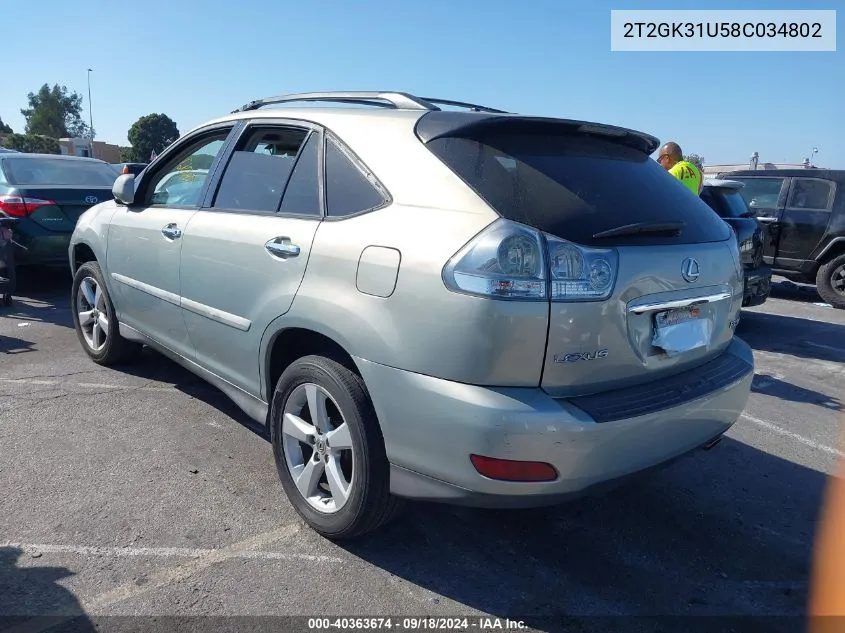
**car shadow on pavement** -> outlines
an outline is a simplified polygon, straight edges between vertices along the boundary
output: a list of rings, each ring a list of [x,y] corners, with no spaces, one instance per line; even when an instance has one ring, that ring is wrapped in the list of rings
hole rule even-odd
[[[32,267],[18,270],[17,286],[14,296],[13,306],[9,307],[0,307],[0,318],[4,317],[22,322],[38,322],[51,323],[70,328],[74,327],[70,306],[70,293],[72,281],[69,272],[63,269],[47,269]]]
[[[59,581],[75,574],[66,568],[38,566],[24,567],[19,564],[26,552],[17,547],[0,547],[0,630],[44,630],[48,628],[52,632],[93,633],[96,629],[73,593],[59,584]]]
[[[194,399],[201,400],[264,439],[269,439],[267,432],[263,426],[257,424],[236,405],[223,392],[160,353],[149,348],[145,347],[140,357],[133,362],[112,367],[123,374],[151,381],[169,384],[179,391]]]
[[[36,351],[35,344],[31,341],[10,336],[0,335],[0,354],[4,354],[8,355],[24,353]]]
[[[809,303],[823,304],[828,305],[819,295],[815,285],[799,284],[783,279],[773,281],[771,288],[770,296],[774,298]]]
[[[758,373],[754,376],[752,387],[753,392],[797,403],[813,404],[834,411],[843,411],[842,402],[836,397],[817,391],[798,386],[769,374]]]
[[[547,509],[520,511],[475,510],[428,504],[411,504],[397,521],[362,541],[343,545],[350,552],[413,584],[433,592],[428,600],[438,603],[437,593],[466,607],[502,617],[520,618],[542,630],[640,631],[636,620],[617,620],[600,616],[684,616],[678,626],[643,620],[643,630],[763,630],[772,631],[801,630],[800,619],[806,606],[809,566],[816,519],[826,475],[727,438],[712,451],[697,452],[652,475],[599,496]],[[793,616],[767,620],[763,629],[756,623],[705,618],[701,616]],[[581,615],[585,628],[566,628],[553,618]]]
[[[737,329],[737,335],[745,341],[756,351],[773,352],[803,358],[827,361],[838,363],[845,363],[845,326],[838,323],[817,321],[798,317],[759,312],[745,312]]]

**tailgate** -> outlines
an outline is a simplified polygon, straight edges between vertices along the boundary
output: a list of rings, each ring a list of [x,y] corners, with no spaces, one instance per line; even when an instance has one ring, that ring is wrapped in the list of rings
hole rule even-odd
[[[742,302],[742,277],[731,241],[718,243],[618,248],[619,272],[613,295],[606,302],[551,303],[550,326],[541,387],[556,397],[575,396],[651,382],[702,364],[720,354],[732,340],[736,316]],[[699,276],[690,282],[683,277],[692,260]]]

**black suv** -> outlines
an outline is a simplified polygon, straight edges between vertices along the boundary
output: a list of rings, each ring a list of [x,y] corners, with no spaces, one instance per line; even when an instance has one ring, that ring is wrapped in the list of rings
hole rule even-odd
[[[772,267],[775,273],[796,282],[816,284],[819,293],[824,300],[837,308],[845,309],[845,170],[813,169],[745,170],[718,174],[720,178],[725,178],[745,183],[740,192],[760,222],[766,226],[763,260]]]
[[[764,238],[763,226],[755,218],[754,212],[750,209],[740,193],[744,185],[739,181],[720,179],[705,179],[700,196],[732,229],[739,245],[744,275],[744,288],[743,307],[762,305],[770,295],[772,270],[764,264],[763,254]]]

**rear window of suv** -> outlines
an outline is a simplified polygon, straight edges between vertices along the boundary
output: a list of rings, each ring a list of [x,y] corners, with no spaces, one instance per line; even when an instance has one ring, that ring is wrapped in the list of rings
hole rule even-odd
[[[585,245],[608,246],[614,244],[683,244],[721,241],[731,237],[727,227],[698,196],[693,195],[644,152],[610,139],[570,133],[544,134],[498,131],[494,130],[475,131],[472,135],[435,138],[426,145],[503,217],[529,225],[564,239]],[[669,234],[628,237],[594,238],[595,234],[633,223],[667,223],[684,222],[684,227],[678,236]]]
[[[700,197],[723,218],[733,218],[750,217],[753,215],[739,191],[731,188],[705,186]]]

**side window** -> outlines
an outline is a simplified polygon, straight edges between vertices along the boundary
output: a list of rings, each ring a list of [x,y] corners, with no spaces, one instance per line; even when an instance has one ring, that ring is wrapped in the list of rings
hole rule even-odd
[[[358,166],[340,145],[329,137],[326,144],[325,165],[325,176],[327,211],[328,216],[343,217],[380,206],[386,201],[386,197]]]
[[[777,208],[780,194],[785,178],[762,178],[758,177],[742,178],[741,177],[731,178],[728,174],[727,178],[743,182],[745,186],[739,192],[751,209],[762,208]]]
[[[247,133],[233,153],[225,170],[213,203],[215,208],[275,213],[279,208],[287,184],[309,131],[297,128],[261,127]]]
[[[724,211],[719,203],[718,198],[713,192],[711,187],[704,187],[699,197],[713,210],[721,217],[725,217]]]
[[[301,152],[284,193],[281,206],[279,210],[283,213],[315,216],[320,217],[322,214],[320,201],[319,178],[319,149],[320,135],[312,132]]]
[[[179,206],[197,206],[211,166],[222,147],[231,129],[227,128],[204,137],[189,145],[168,162],[165,166],[154,173],[148,188],[147,204],[152,205]]]
[[[832,186],[830,182],[822,180],[812,179],[796,178],[793,182],[786,207],[796,209],[828,210]]]

